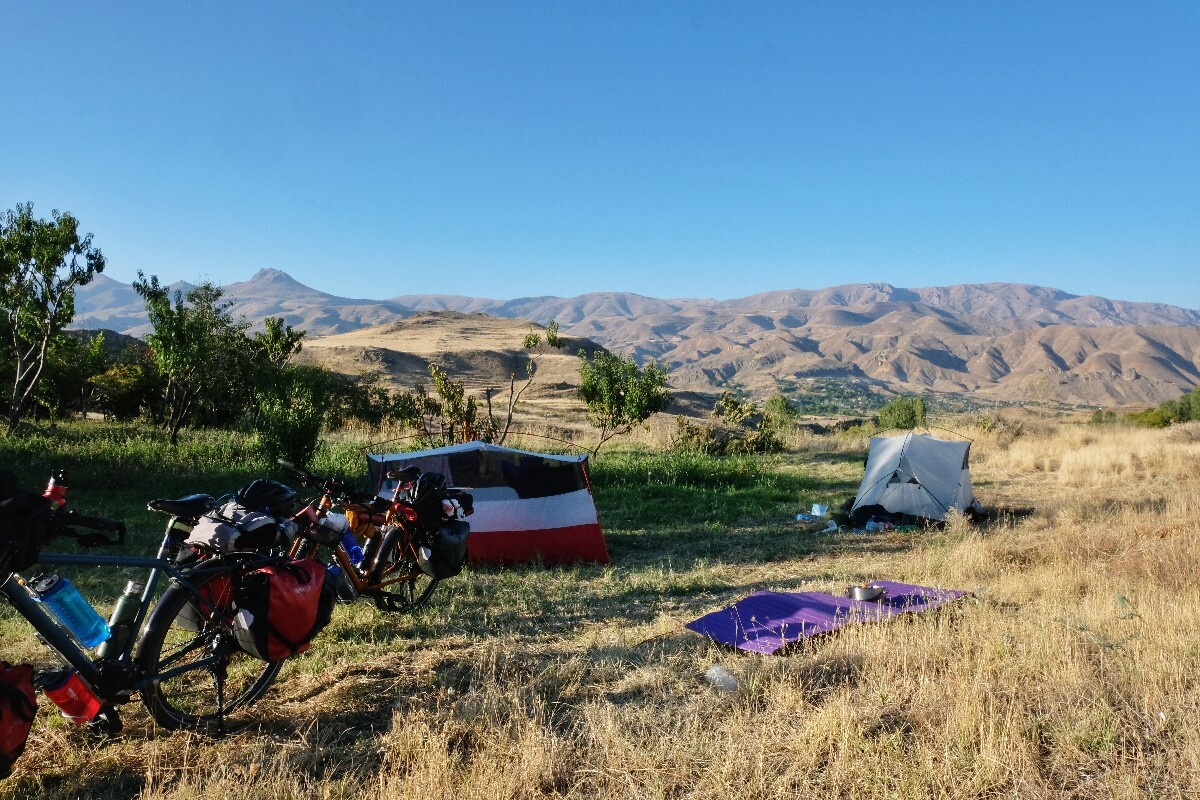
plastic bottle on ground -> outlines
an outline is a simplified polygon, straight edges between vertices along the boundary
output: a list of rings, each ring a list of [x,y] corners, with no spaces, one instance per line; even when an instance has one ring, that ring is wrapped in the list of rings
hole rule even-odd
[[[738,688],[738,683],[736,678],[724,668],[719,665],[711,665],[705,674],[706,680],[715,688],[721,691],[729,693],[735,692]]]

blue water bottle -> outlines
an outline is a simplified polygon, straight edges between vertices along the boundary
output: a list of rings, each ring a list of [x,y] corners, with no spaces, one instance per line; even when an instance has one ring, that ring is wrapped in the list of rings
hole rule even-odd
[[[348,575],[335,563],[329,563],[326,567],[326,571],[334,587],[338,601],[346,604],[353,603],[358,597],[357,589]]]
[[[342,535],[342,546],[347,552],[352,563],[356,565],[360,564],[364,557],[363,551],[352,533],[348,531]]]
[[[40,579],[33,586],[37,599],[44,603],[53,615],[85,648],[91,649],[106,641],[111,633],[108,624],[91,606],[68,579],[55,574]]]

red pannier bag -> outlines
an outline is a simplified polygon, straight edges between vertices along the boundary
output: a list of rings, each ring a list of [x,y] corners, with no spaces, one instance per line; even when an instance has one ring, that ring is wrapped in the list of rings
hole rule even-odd
[[[36,711],[36,697],[33,682],[33,668],[29,665],[12,665],[5,661],[0,661],[0,779],[9,777],[13,763],[24,751]]]
[[[233,602],[232,582],[229,575],[219,574],[198,587],[197,591],[200,601],[190,601],[176,618],[176,624],[187,630],[199,632],[215,613],[227,614],[232,610]]]
[[[335,599],[335,592],[324,565],[314,559],[304,559],[260,568],[240,577],[234,593],[235,606],[234,629],[239,645],[247,652],[265,661],[275,662],[306,651],[315,635],[329,623]]]

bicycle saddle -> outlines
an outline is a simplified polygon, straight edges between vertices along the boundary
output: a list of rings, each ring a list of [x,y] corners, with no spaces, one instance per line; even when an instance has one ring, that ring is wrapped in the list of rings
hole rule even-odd
[[[217,501],[211,495],[203,494],[195,494],[174,500],[168,499],[155,499],[148,502],[149,509],[177,516],[196,519],[217,505]]]

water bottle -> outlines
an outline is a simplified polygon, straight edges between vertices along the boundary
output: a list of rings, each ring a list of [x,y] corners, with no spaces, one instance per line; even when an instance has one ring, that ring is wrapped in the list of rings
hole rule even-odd
[[[109,638],[111,632],[106,622],[91,606],[68,579],[55,574],[38,580],[33,587],[36,598],[46,605],[53,615],[85,648],[92,649]]]
[[[75,723],[82,724],[91,720],[99,713],[102,703],[91,688],[86,684],[74,669],[66,669],[55,675],[43,677],[40,682],[43,694],[55,703],[60,709],[64,717]]]
[[[111,633],[110,637],[101,645],[98,651],[99,656],[107,658],[114,658],[118,657],[132,632],[133,620],[139,608],[144,585],[135,581],[128,581],[124,591],[117,602],[108,623]]]
[[[345,573],[337,563],[331,563],[326,566],[326,571],[335,591],[338,601],[345,604],[353,603],[358,597],[358,592],[350,578]]]
[[[736,692],[738,688],[738,681],[733,675],[720,665],[713,665],[706,671],[705,676],[710,685],[719,690],[728,693]]]
[[[347,552],[352,563],[356,565],[360,564],[364,558],[364,554],[352,532],[346,531],[342,537],[342,546]]]

